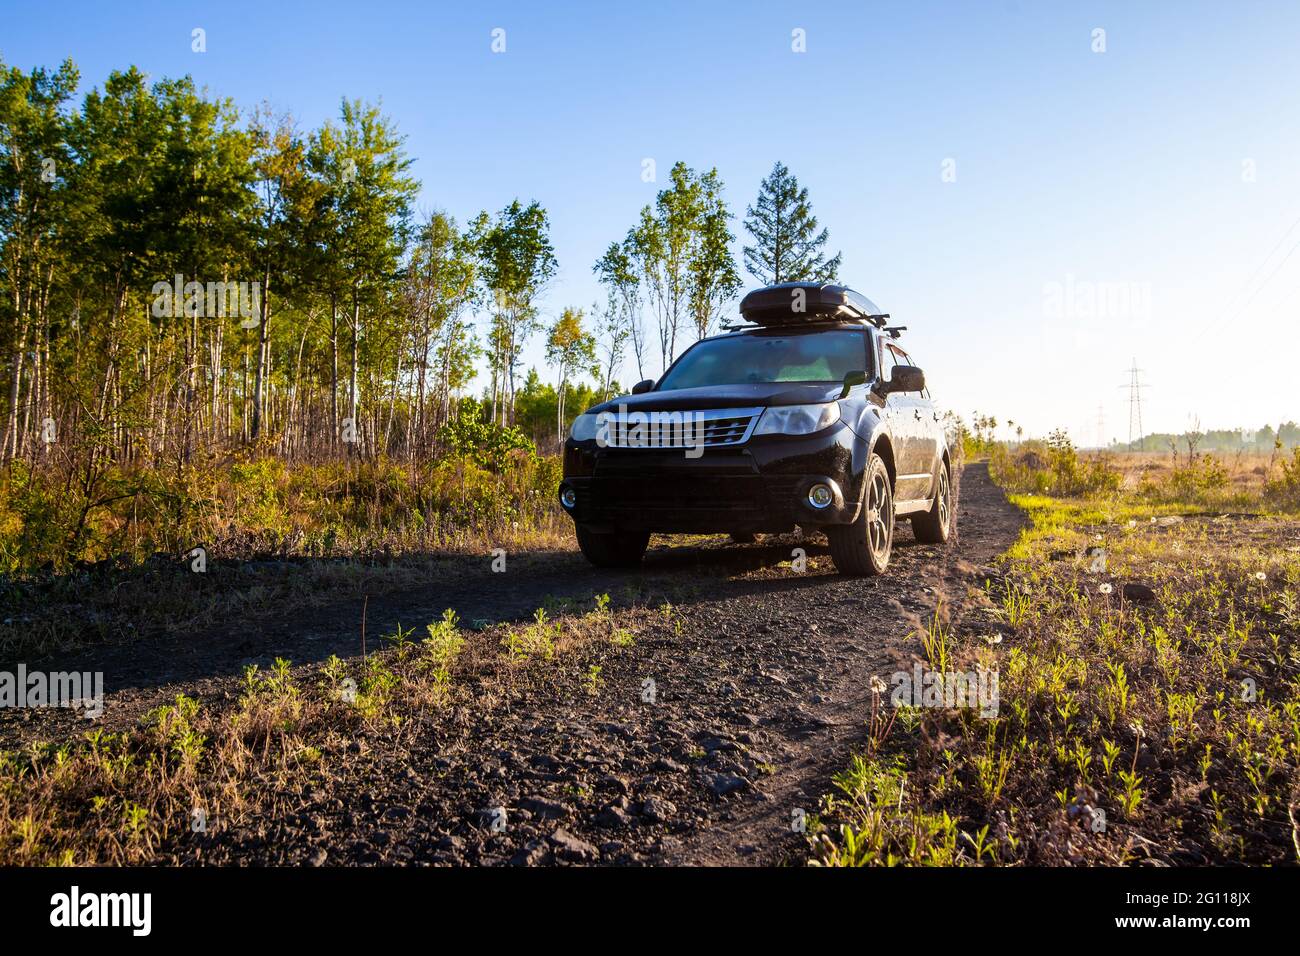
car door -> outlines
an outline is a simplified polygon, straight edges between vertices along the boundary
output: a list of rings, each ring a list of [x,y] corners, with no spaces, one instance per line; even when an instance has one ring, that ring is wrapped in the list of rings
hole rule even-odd
[[[927,479],[913,497],[928,498],[933,494],[933,485],[940,445],[940,430],[939,418],[928,388],[921,392],[912,394],[913,403],[912,418],[916,432],[915,437],[917,456],[915,466],[915,474],[926,473]],[[910,353],[903,353],[906,363],[914,366],[918,364]]]
[[[932,445],[932,456],[936,473],[944,452],[948,447],[948,436],[944,412],[940,409],[928,387],[924,393],[924,399],[928,408],[928,421]]]
[[[925,496],[928,492],[929,477],[925,470],[924,435],[916,393],[891,392],[886,399],[886,416],[894,442],[897,473],[895,496],[898,502]],[[886,380],[892,377],[892,369],[899,364],[911,364],[905,352],[891,342],[883,342],[882,367]]]

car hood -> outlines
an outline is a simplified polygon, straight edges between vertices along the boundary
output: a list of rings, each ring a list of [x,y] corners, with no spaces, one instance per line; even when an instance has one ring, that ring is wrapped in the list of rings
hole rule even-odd
[[[621,396],[591,408],[588,412],[616,411],[622,406],[631,411],[677,410],[810,404],[828,402],[838,398],[842,390],[842,385],[835,383],[802,384],[798,383],[760,383],[699,387]]]

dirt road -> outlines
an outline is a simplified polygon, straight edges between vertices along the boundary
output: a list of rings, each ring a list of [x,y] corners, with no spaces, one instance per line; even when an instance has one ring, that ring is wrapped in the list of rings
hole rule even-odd
[[[957,538],[946,548],[918,545],[901,526],[890,573],[881,579],[848,579],[834,574],[824,545],[789,537],[741,547],[722,543],[653,549],[640,572],[595,572],[576,554],[508,555],[506,573],[493,573],[489,559],[456,559],[427,587],[369,598],[364,611],[370,650],[399,624],[422,626],[453,607],[464,624],[530,620],[538,607],[590,606],[594,594],[608,593],[615,608],[639,608],[650,621],[629,646],[588,648],[573,661],[545,663],[503,677],[486,664],[474,670],[472,692],[444,711],[351,741],[303,787],[276,792],[257,815],[160,848],[157,862],[361,864],[542,864],[556,862],[624,864],[770,864],[801,858],[805,843],[789,826],[795,810],[811,813],[866,732],[871,676],[910,667],[921,648],[916,633],[939,603],[956,619],[978,602],[979,571],[1013,542],[1024,519],[991,482],[983,465],[970,465],[959,482]],[[102,726],[120,730],[181,691],[217,706],[237,698],[244,666],[285,657],[297,667],[360,655],[361,598],[345,596],[321,609],[85,651],[42,664],[48,668],[104,671],[109,696]],[[0,714],[0,741],[51,739],[85,730],[85,721],[64,711]],[[790,566],[796,547],[811,559],[803,573]]]

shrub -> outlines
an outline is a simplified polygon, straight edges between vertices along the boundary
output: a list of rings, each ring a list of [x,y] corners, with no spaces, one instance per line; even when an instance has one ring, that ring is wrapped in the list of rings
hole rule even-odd
[[[1012,492],[1071,497],[1083,497],[1111,495],[1118,491],[1122,476],[1105,455],[1082,460],[1065,432],[1057,431],[1052,433],[1047,442],[1029,441],[1013,451],[1002,445],[993,446],[990,462],[990,471],[998,483]]]
[[[438,441],[450,450],[453,456],[473,462],[480,468],[496,472],[504,471],[514,451],[523,451],[535,457],[537,447],[519,428],[483,421],[480,404],[471,398],[462,402],[459,416],[444,424],[438,433]]]
[[[1154,503],[1221,504],[1225,502],[1225,492],[1229,484],[1229,477],[1225,467],[1212,455],[1203,455],[1181,465],[1176,466],[1164,480],[1157,482],[1145,477],[1138,488],[1139,497]]]
[[[1293,448],[1291,460],[1282,459],[1281,464],[1281,476],[1266,483],[1264,490],[1264,501],[1267,506],[1284,511],[1300,511],[1300,446]]]

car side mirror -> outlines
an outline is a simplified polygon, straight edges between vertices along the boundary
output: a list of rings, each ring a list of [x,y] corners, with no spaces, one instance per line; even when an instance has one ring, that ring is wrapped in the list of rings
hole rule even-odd
[[[847,398],[852,387],[866,383],[867,377],[865,370],[858,370],[846,373],[843,380],[843,389],[839,397],[840,399]]]
[[[906,365],[897,365],[892,370],[890,379],[882,385],[884,394],[888,394],[896,392],[922,392],[925,388],[925,379],[923,371],[919,367]]]
[[[640,394],[648,392],[652,390],[655,384],[655,380],[643,380],[634,385],[632,389],[632,394]]]

